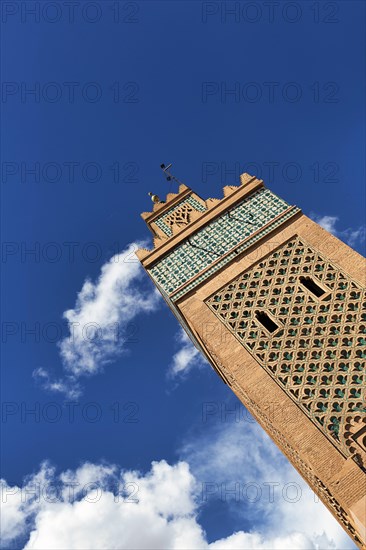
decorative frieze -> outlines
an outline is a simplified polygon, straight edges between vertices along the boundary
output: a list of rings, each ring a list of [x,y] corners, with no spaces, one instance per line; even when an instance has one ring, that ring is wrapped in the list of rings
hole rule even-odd
[[[214,272],[230,261],[235,255],[234,248],[241,252],[278,226],[278,222],[282,223],[288,219],[285,215],[279,219],[279,217],[290,208],[288,204],[267,189],[262,188],[245,199],[229,211],[215,219],[194,234],[152,267],[149,271],[156,284],[162,288],[169,296],[175,293],[180,287],[215,263],[215,267],[182,291],[174,295],[173,300],[176,300],[189,290],[204,280]],[[218,263],[216,261],[233,249],[231,256]],[[291,216],[300,210],[295,208],[291,210]]]

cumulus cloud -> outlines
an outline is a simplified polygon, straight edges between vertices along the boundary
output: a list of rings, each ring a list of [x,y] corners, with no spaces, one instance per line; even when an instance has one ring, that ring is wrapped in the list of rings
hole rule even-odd
[[[41,466],[39,473],[27,476],[21,489],[15,485],[9,485],[4,479],[0,479],[1,505],[0,503],[1,511],[0,534],[1,548],[7,548],[9,543],[23,535],[29,533],[31,518],[37,513],[40,508],[39,495],[34,491],[35,486],[44,487],[54,478],[55,470],[45,461]]]
[[[327,215],[321,216],[311,212],[310,217],[321,226],[329,232],[348,244],[349,246],[354,247],[365,244],[366,238],[366,226],[362,225],[357,228],[347,228],[343,230],[339,230],[336,226],[339,221],[339,217],[335,216],[329,216]]]
[[[177,334],[176,341],[180,348],[173,356],[171,364],[169,367],[168,374],[169,378],[184,377],[194,367],[198,367],[206,363],[206,362],[199,350],[194,346],[184,330],[181,328]]]
[[[217,541],[209,545],[210,550],[265,550],[269,550],[273,549],[280,550],[310,550],[316,548],[309,540],[306,536],[300,533],[294,533],[284,537],[266,537],[257,533],[250,533],[238,532],[226,538]]]
[[[60,352],[66,369],[76,375],[87,373],[93,374],[124,348],[126,337],[125,330],[127,325],[140,313],[153,311],[157,305],[157,293],[151,289],[147,290],[138,284],[143,274],[140,264],[133,254],[137,247],[133,243],[125,251],[112,257],[101,269],[101,273],[97,281],[86,280],[77,297],[75,307],[64,312],[64,317],[68,322],[70,336],[64,339],[60,345]]]
[[[65,311],[63,315],[68,324],[69,335],[59,343],[59,348],[65,376],[58,380],[53,379],[47,370],[41,367],[34,372],[35,377],[42,381],[46,388],[57,392],[66,393],[71,397],[77,397],[80,393],[79,377],[83,375],[92,375],[97,373],[127,348],[129,334],[133,331],[133,321],[139,314],[152,312],[157,309],[159,302],[159,292],[146,284],[146,279],[141,266],[134,253],[142,244],[132,243],[122,252],[114,256],[102,266],[100,275],[96,281],[86,279],[77,297],[74,308]]]
[[[2,480],[2,539],[4,545],[14,542],[27,531],[27,539],[24,548],[77,550],[88,549],[110,549],[202,548],[206,547],[203,530],[196,520],[196,483],[187,463],[180,462],[172,466],[164,460],[152,463],[151,471],[144,475],[136,471],[123,471],[113,466],[86,463],[75,471],[69,471],[56,475],[49,465],[43,464],[39,473],[28,478],[22,487],[10,487]],[[70,486],[73,490],[70,498]],[[36,496],[30,496],[31,490]]]
[[[75,470],[68,470],[56,475],[55,469],[45,462],[37,474],[28,477],[21,487],[11,487],[2,480],[2,539],[5,547],[23,541],[24,549],[51,550],[135,549],[254,550],[318,550],[351,549],[355,547],[332,516],[310,490],[269,439],[257,425],[247,421],[245,425],[236,423],[207,427],[183,446],[181,460],[172,466],[164,460],[153,462],[150,471],[145,473],[123,469],[115,465],[85,463]],[[210,540],[199,520],[201,512],[209,501],[204,495],[207,482],[211,483],[210,498],[223,499],[230,513],[236,514],[240,525],[251,524],[250,531],[241,529],[219,540]],[[243,486],[250,483],[262,488],[260,499],[236,498],[233,488],[236,482]],[[297,491],[288,490],[291,484]],[[221,488],[225,487],[225,498]]]
[[[185,443],[181,450],[181,457],[190,464],[192,472],[202,488],[202,498],[204,502],[217,501],[227,508],[228,513],[235,518],[239,524],[249,522],[254,528],[251,533],[236,533],[221,543],[220,549],[233,548],[323,549],[346,548],[356,548],[344,531],[326,508],[263,430],[238,403],[208,403],[203,405],[203,430],[193,438]],[[220,546],[211,545],[213,549]]]

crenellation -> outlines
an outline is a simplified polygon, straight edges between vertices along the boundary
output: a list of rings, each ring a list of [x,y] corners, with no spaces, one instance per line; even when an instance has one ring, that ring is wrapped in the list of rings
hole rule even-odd
[[[223,188],[223,197],[225,197],[225,198],[229,196],[235,191],[238,189],[238,186],[230,186],[228,185]]]

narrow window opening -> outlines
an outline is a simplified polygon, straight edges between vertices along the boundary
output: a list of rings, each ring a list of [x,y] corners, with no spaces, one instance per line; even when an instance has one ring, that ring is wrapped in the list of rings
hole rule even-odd
[[[256,317],[258,320],[268,331],[272,333],[278,329],[279,328],[277,324],[264,312],[260,311],[262,312],[256,312]]]
[[[317,284],[314,280],[309,277],[305,277],[301,276],[300,278],[300,282],[311,292],[317,297],[321,297],[325,292],[321,287],[317,285]]]

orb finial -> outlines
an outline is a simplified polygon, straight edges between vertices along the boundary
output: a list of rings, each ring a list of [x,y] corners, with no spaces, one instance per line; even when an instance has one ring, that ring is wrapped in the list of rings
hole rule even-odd
[[[154,194],[151,192],[149,192],[148,195],[150,196],[153,203],[159,203],[161,202],[159,196],[155,194]]]

